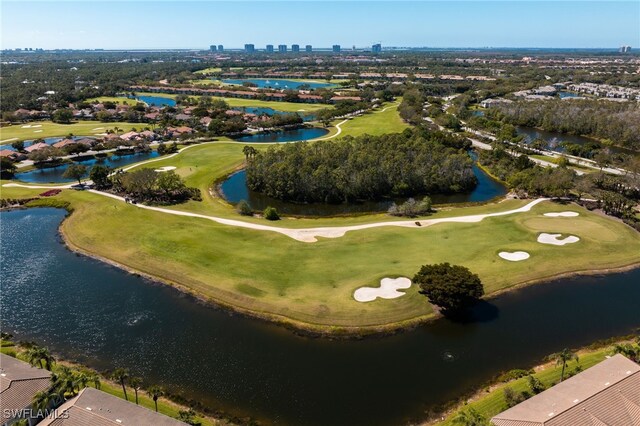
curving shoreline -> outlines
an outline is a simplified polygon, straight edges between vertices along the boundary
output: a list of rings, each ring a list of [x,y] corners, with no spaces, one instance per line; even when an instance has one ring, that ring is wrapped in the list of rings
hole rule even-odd
[[[154,283],[170,286],[182,292],[190,295],[200,302],[213,307],[220,308],[251,318],[273,323],[286,328],[297,334],[312,337],[319,337],[349,339],[355,339],[367,336],[378,336],[394,334],[406,331],[443,317],[438,311],[427,315],[415,317],[407,320],[384,324],[360,326],[329,325],[306,322],[278,314],[248,309],[211,296],[205,295],[180,283],[138,270],[132,267],[86,250],[74,244],[65,229],[67,218],[74,212],[70,212],[60,224],[58,231],[66,248],[73,252],[105,263],[132,274],[140,276]],[[587,269],[556,274],[516,283],[510,287],[495,291],[483,298],[483,300],[490,300],[503,294],[536,284],[551,282],[564,278],[587,275],[602,275],[629,271],[640,267],[640,261],[631,264],[613,268]]]

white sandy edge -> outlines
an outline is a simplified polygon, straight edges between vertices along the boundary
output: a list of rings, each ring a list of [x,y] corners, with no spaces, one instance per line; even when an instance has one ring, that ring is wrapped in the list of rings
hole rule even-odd
[[[563,234],[554,234],[542,233],[537,237],[537,242],[545,244],[564,246],[564,245],[578,242],[581,238],[571,235],[561,239],[558,238]]]
[[[180,216],[200,218],[213,221],[225,225],[256,230],[276,232],[302,242],[317,242],[317,237],[330,238],[338,238],[343,236],[349,231],[361,230],[380,227],[391,226],[419,229],[441,223],[477,223],[488,217],[503,216],[530,211],[532,207],[549,198],[541,198],[532,201],[520,208],[506,211],[487,214],[473,215],[416,221],[412,220],[404,221],[388,221],[349,226],[294,229],[271,226],[212,216],[139,204],[129,204],[140,208]],[[73,184],[57,186],[36,186],[13,183],[7,183],[3,187],[19,187],[39,189],[63,189],[70,188]],[[124,198],[116,195],[95,190],[87,191],[124,202]]]
[[[14,141],[18,140],[18,138],[16,137],[12,138],[3,140],[0,141],[0,144]]]
[[[553,212],[545,213],[544,216],[549,217],[575,217],[579,216],[579,213],[571,211],[566,211],[564,212]]]
[[[164,172],[174,170],[178,167],[175,166],[164,166],[154,170],[156,172]]]
[[[34,134],[35,133],[43,132],[43,130],[34,130]]]
[[[510,261],[520,261],[528,259],[530,257],[529,253],[522,251],[509,252],[503,251],[498,254],[500,258]]]
[[[372,301],[379,297],[385,299],[392,299],[400,297],[406,294],[405,292],[396,291],[399,289],[408,289],[411,285],[411,280],[405,277],[401,277],[397,278],[383,278],[380,283],[380,287],[359,287],[354,293],[354,299],[359,302],[367,302]]]

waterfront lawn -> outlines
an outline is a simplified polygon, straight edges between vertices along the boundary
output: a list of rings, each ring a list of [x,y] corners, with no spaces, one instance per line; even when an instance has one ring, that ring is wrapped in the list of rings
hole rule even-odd
[[[101,103],[108,102],[112,102],[118,104],[129,105],[134,106],[138,103],[144,103],[135,99],[124,97],[120,97],[102,96],[100,97],[86,100],[90,103],[98,102]]]
[[[133,128],[140,129],[149,124],[143,123],[113,122],[106,123],[98,121],[83,121],[74,122],[69,124],[61,124],[50,121],[46,121],[30,122],[26,124],[16,124],[0,128],[0,143],[9,144],[16,140],[30,140],[39,138],[58,137],[62,137],[71,133],[76,136],[94,136],[105,132],[110,129],[118,128],[124,131],[128,131]]]
[[[390,133],[399,133],[410,126],[402,120],[397,110],[399,104],[385,104],[379,110],[366,113],[364,115],[353,118],[341,125],[342,131],[341,136],[359,136],[365,134],[374,135],[378,135]],[[341,122],[343,120],[337,120],[334,124]]]
[[[267,101],[255,99],[230,98],[226,97],[216,97],[211,98],[226,101],[231,108],[240,107],[271,108],[278,111],[289,112],[311,112],[333,107],[331,105],[316,103],[306,103],[275,101]],[[175,99],[178,95],[165,93],[136,92],[136,95],[141,96],[153,96],[170,98]],[[196,95],[189,95],[189,97],[198,99],[202,96]]]
[[[88,192],[65,190],[59,195],[43,202],[68,201],[75,212],[60,227],[71,246],[106,258],[187,289],[212,300],[258,315],[316,329],[339,331],[360,327],[376,329],[392,324],[397,326],[425,319],[433,315],[433,310],[414,286],[398,299],[359,303],[353,299],[353,291],[362,286],[378,286],[381,278],[399,276],[412,277],[422,264],[448,262],[467,266],[481,277],[489,294],[529,281],[549,278],[558,274],[626,266],[640,261],[640,234],[618,222],[575,206],[544,202],[534,207],[531,212],[488,218],[479,223],[445,223],[419,229],[387,227],[348,232],[344,237],[303,243],[277,233],[251,230],[222,225],[203,219],[176,216],[145,210]],[[286,219],[269,225],[292,227],[335,226],[391,219],[383,214],[348,218]],[[524,205],[526,200],[510,200],[498,204],[450,209],[437,213],[432,217],[465,215],[507,210]],[[536,243],[539,232],[572,234],[582,238],[579,243],[559,247]],[[225,216],[266,224],[262,219],[241,217],[221,202],[214,210],[212,202],[195,203],[210,214],[226,211]],[[531,259],[521,262],[507,262],[496,255],[502,250],[511,251],[522,250],[531,253]],[[18,198],[36,195],[43,190],[4,187],[2,198]],[[220,171],[233,167],[235,160],[235,144],[225,148],[227,158],[217,163]],[[579,211],[578,218],[550,218],[541,216],[545,211]],[[206,174],[192,170],[187,182],[206,182]],[[189,211],[189,203],[172,208]],[[177,160],[178,156],[167,160],[167,165]]]

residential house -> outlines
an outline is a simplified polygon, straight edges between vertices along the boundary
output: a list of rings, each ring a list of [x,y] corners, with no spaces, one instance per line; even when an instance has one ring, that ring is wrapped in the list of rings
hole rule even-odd
[[[51,373],[43,369],[33,367],[27,363],[7,355],[0,353],[0,416],[3,425],[8,425],[21,418],[30,417],[29,411],[21,411],[30,409],[34,396],[39,392],[47,390],[51,385]]]
[[[38,150],[49,147],[49,145],[43,142],[39,142],[31,145],[25,148],[25,150],[27,153],[31,153]]]

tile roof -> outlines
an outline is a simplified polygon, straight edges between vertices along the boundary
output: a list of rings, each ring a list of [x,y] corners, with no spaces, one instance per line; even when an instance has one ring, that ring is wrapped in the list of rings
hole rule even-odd
[[[10,413],[11,410],[20,410],[29,407],[36,393],[48,389],[51,383],[50,378],[51,373],[46,370],[30,366],[29,364],[4,354],[0,354],[0,411],[2,420],[7,420],[11,418]]]
[[[74,398],[69,400],[57,409],[57,418],[47,418],[38,425],[43,426],[112,426],[116,425],[127,426],[149,425],[158,426],[174,426],[185,425],[185,423],[164,415],[93,388],[89,387],[84,389]]]
[[[595,426],[603,425],[628,426],[640,426],[640,366],[632,361],[618,354],[501,413],[495,416],[491,422],[497,426],[572,426],[576,425]]]

